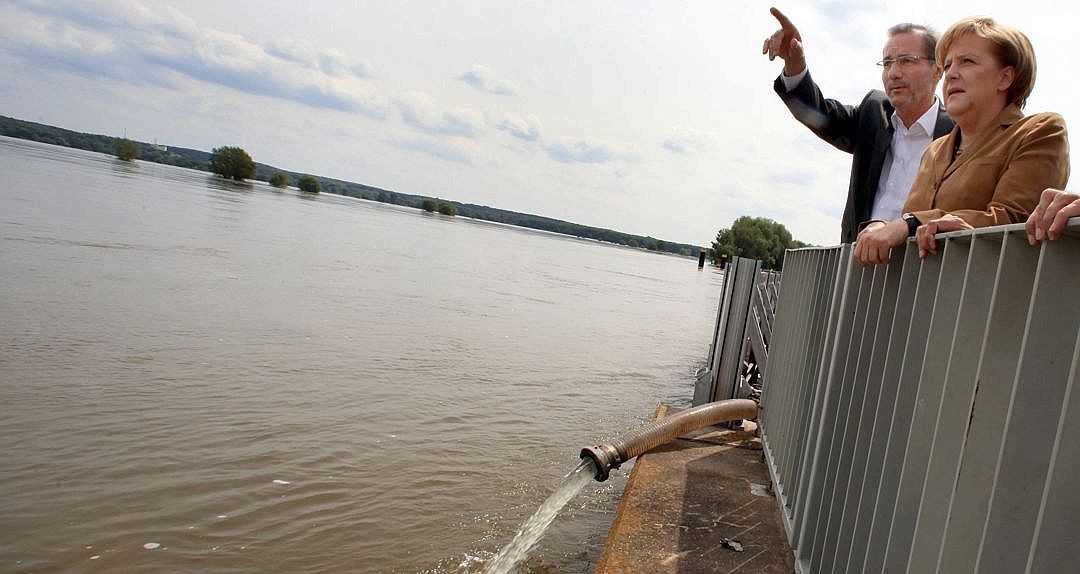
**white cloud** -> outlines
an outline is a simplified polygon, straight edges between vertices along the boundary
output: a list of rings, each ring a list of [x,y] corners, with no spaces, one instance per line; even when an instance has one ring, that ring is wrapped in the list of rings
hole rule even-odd
[[[317,50],[302,42],[279,41],[263,47],[239,35],[199,26],[190,18],[174,9],[153,12],[138,4],[105,4],[100,11],[88,9],[81,3],[39,3],[25,2],[12,5],[3,19],[3,47],[31,63],[64,68],[71,72],[90,77],[97,75],[139,84],[174,85],[174,76],[179,75],[253,94],[295,101],[309,106],[359,113],[371,118],[385,118],[389,110],[388,102],[373,89],[348,76],[350,67],[342,54],[329,50]]]
[[[459,141],[428,138],[406,137],[388,139],[389,143],[398,149],[413,152],[443,160],[468,166],[474,166],[478,164],[479,160],[475,151],[467,147]]]
[[[483,129],[484,122],[482,116],[477,112],[470,110],[441,108],[430,95],[416,91],[410,91],[398,95],[394,102],[398,109],[404,122],[415,129],[431,134],[438,135],[469,137],[476,137]]]
[[[673,135],[667,138],[662,144],[664,148],[673,153],[682,155],[702,152],[709,150],[713,147],[713,138],[710,134],[695,132],[688,132]]]
[[[605,142],[575,138],[563,138],[557,141],[546,144],[542,147],[552,159],[562,163],[585,163],[590,164],[607,163],[616,160],[616,153],[613,147]]]
[[[540,121],[535,115],[531,114],[524,116],[518,116],[510,113],[506,113],[497,121],[496,126],[499,130],[506,131],[516,138],[528,141],[535,141],[539,139],[541,130]]]
[[[263,50],[269,55],[293,63],[298,64],[310,70],[318,70],[332,77],[342,77],[351,74],[359,78],[368,78],[371,74],[371,65],[366,62],[350,62],[346,56],[336,49],[318,49],[310,41],[287,38],[275,38],[263,44]]]
[[[498,95],[512,95],[516,92],[515,88],[510,82],[494,79],[492,71],[487,67],[480,65],[474,65],[467,71],[457,76],[457,78],[474,88],[481,91]]]

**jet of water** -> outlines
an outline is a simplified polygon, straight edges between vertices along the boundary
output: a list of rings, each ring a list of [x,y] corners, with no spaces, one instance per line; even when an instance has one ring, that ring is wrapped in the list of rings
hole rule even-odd
[[[592,480],[597,471],[594,461],[590,458],[585,458],[576,468],[566,475],[556,490],[521,527],[512,541],[505,547],[487,565],[484,574],[506,574],[527,556],[532,547],[541,539],[559,511]]]

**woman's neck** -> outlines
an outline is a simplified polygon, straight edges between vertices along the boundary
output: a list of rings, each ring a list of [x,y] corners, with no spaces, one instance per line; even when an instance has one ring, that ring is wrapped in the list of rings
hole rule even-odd
[[[1004,105],[998,108],[978,114],[971,114],[960,117],[955,117],[954,120],[960,129],[961,142],[959,147],[959,151],[970,149],[973,144],[985,133],[993,126],[995,120],[1006,105]]]

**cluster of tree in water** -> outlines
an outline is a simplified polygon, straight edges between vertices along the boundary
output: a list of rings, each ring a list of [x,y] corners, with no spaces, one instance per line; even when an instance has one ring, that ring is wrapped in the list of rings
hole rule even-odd
[[[719,263],[729,259],[733,256],[738,256],[761,260],[764,269],[778,270],[782,268],[783,256],[786,250],[807,247],[809,244],[793,239],[790,233],[782,224],[766,218],[744,216],[735,220],[730,228],[720,229],[709,251],[713,261]]]
[[[633,235],[608,229],[582,225],[556,219],[484,206],[396,192],[362,184],[292,172],[256,162],[241,148],[224,146],[208,152],[178,147],[168,147],[101,135],[82,133],[0,115],[0,135],[110,154],[128,162],[136,159],[211,172],[235,180],[255,179],[268,182],[275,187],[284,188],[295,182],[299,190],[316,193],[323,191],[330,193],[416,208],[451,216],[456,215],[541,230],[656,251],[696,257],[700,250],[699,246],[665,241],[648,236]],[[778,269],[782,263],[783,249],[804,246],[801,242],[793,241],[789,232],[780,224],[764,218],[741,217],[728,229],[721,229],[710,250],[711,259],[718,263],[734,255],[762,259],[766,268]]]

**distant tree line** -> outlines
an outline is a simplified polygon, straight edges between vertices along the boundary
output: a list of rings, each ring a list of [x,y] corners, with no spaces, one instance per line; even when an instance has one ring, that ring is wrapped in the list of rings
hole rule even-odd
[[[435,201],[435,209],[440,213],[496,222],[655,251],[697,257],[700,246],[665,241],[649,236],[634,235],[603,228],[591,227],[551,218],[489,207],[396,192],[367,185],[293,172],[252,161],[255,172],[242,178],[266,181],[277,187],[287,187],[290,181],[296,181],[299,189],[300,178],[309,177],[317,183],[316,191],[423,209],[425,200]],[[123,138],[77,132],[43,124],[25,121],[0,115],[0,135],[98,152],[119,157],[117,141]],[[157,146],[142,142],[133,142],[138,148],[137,158],[146,161],[212,172],[212,154],[204,151],[170,146]]]

